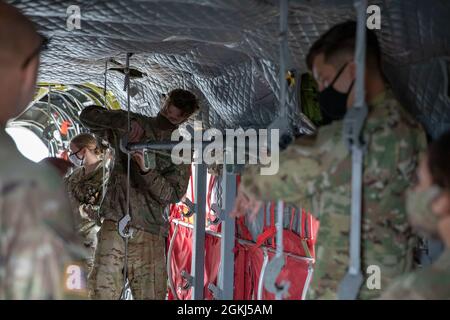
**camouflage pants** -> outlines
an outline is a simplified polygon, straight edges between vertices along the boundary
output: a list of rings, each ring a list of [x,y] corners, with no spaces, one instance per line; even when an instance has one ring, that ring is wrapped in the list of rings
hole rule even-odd
[[[167,280],[165,256],[165,238],[139,230],[134,230],[133,236],[128,240],[128,277],[131,289],[134,299],[153,299],[162,300],[166,298],[167,284]],[[94,265],[88,277],[89,295],[90,299],[106,299],[115,300],[119,299],[121,294],[124,283],[123,270],[124,263],[125,245],[123,238],[119,235],[116,222],[105,219],[98,234],[98,242],[94,259]]]

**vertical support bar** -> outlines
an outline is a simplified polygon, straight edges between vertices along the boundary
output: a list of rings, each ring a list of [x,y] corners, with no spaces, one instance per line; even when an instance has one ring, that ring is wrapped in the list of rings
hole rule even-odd
[[[353,166],[352,171],[352,191],[350,241],[350,261],[349,273],[354,274],[361,273],[361,254],[360,250],[361,236],[361,221],[362,199],[363,150],[356,141],[351,148]],[[365,76],[366,54],[366,16],[367,0],[358,0],[354,3],[357,14],[357,29],[355,53],[356,72],[355,91],[355,101],[354,108],[364,108],[366,104],[365,99],[365,86],[364,82]]]
[[[276,241],[276,257],[283,257],[283,250],[284,252],[283,243],[283,230],[284,210],[284,204],[282,200],[278,200],[277,205],[277,213],[276,228],[277,232]]]
[[[367,0],[355,0],[354,5],[357,15],[357,21],[356,40],[354,60],[356,64],[355,99],[354,105],[347,113],[344,119],[343,132],[344,143],[350,147],[352,158],[351,212],[350,238],[349,253],[350,254],[348,271],[338,288],[338,297],[342,300],[356,300],[364,280],[361,268],[361,228],[362,200],[364,152],[365,143],[361,138],[364,123],[367,116],[367,106],[365,100],[365,81],[366,49],[366,18]]]
[[[50,118],[51,116],[51,96],[52,92],[50,84],[48,87],[48,96],[47,107],[47,111]],[[52,149],[51,140],[53,139],[49,139],[48,142],[48,156],[51,157],[53,156]],[[55,125],[57,125],[56,122]]]
[[[355,100],[354,107],[362,108],[366,105],[365,98],[365,82],[366,50],[366,20],[367,0],[355,0],[354,5],[357,15],[357,29],[355,51],[354,60],[356,64],[356,70],[355,93]]]
[[[107,80],[108,64],[108,60],[106,60],[105,65],[104,85],[103,91],[104,99],[104,105],[105,109],[109,109],[107,107]]]
[[[191,270],[191,274],[193,278],[192,299],[195,300],[203,300],[204,296],[204,273],[205,251],[205,229],[206,207],[206,185],[207,171],[206,164],[202,163],[195,164],[195,213],[194,220],[193,243],[192,265]]]
[[[281,259],[283,260],[283,264],[284,266],[284,258],[283,251],[284,253],[283,240],[283,227],[284,209],[284,205],[283,201],[279,200],[277,203],[277,214],[276,227],[277,231],[276,242],[276,258]],[[276,298],[276,300],[282,300],[283,298],[283,292],[280,290],[275,294]]]
[[[222,184],[222,197],[223,211],[221,229],[222,238],[221,241],[221,265],[218,281],[219,288],[221,291],[221,299],[226,300],[232,300],[234,296],[234,258],[235,236],[235,219],[230,217],[230,213],[233,209],[236,196],[236,174],[227,172],[226,168],[226,164],[223,165]]]
[[[279,81],[280,86],[279,99],[280,106],[279,117],[287,117],[287,86],[286,75],[289,56],[288,41],[288,0],[280,0],[280,19],[279,50],[280,58]]]

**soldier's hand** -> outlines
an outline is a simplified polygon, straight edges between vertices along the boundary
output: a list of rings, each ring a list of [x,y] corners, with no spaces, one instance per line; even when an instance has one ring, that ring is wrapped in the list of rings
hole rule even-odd
[[[79,209],[81,217],[85,219],[94,220],[96,219],[96,210],[92,207],[94,206],[90,205],[82,204]]]
[[[230,213],[231,217],[239,217],[247,214],[250,216],[250,220],[254,220],[260,209],[262,204],[262,202],[248,196],[240,189],[238,192],[232,212]]]
[[[138,122],[134,120],[132,120],[131,123],[131,128],[128,139],[129,138],[128,142],[133,143],[135,143],[140,141],[144,135],[145,131],[144,130]]]
[[[148,172],[149,170],[145,165],[145,161],[144,156],[142,151],[136,151],[131,154],[133,159],[138,165],[140,168],[141,172]]]

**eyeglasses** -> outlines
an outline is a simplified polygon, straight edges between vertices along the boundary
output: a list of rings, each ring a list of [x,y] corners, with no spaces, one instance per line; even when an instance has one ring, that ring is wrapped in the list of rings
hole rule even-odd
[[[73,155],[77,155],[82,149],[77,150],[79,151],[74,152],[70,152],[70,150],[66,150],[68,151],[68,155],[69,157]]]
[[[41,39],[42,39],[40,44],[28,57],[24,62],[22,65],[22,69],[25,69],[30,62],[34,59],[34,57],[38,55],[43,51],[48,49],[48,45],[50,41],[50,39],[42,35],[41,34]]]

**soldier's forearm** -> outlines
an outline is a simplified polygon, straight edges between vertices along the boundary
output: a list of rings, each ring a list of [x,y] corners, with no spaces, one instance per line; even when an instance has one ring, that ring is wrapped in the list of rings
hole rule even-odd
[[[85,108],[80,115],[80,121],[83,125],[92,130],[111,129],[126,132],[127,128],[128,121],[126,112],[119,110],[108,110],[101,107],[95,106]]]
[[[165,177],[155,169],[152,169],[145,173],[141,173],[141,175],[144,179],[146,183],[148,192],[159,202],[165,205],[178,202],[182,198],[180,183],[177,181],[171,181],[174,179],[167,178]]]

